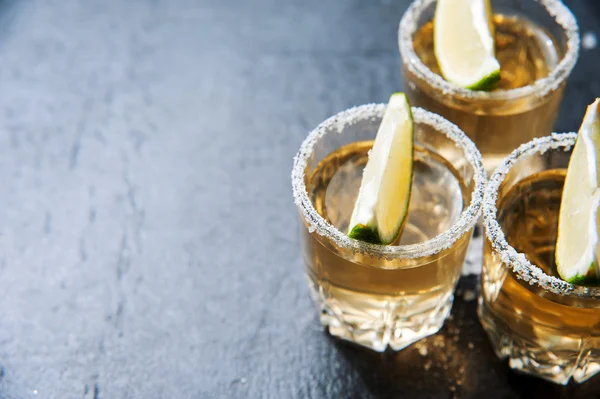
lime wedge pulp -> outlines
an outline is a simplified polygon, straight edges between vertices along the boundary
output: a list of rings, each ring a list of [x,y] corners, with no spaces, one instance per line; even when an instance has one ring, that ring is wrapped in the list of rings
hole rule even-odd
[[[397,238],[401,231],[408,212],[412,184],[414,127],[409,101],[404,93],[396,93],[391,96],[377,133],[373,147],[370,151],[368,161],[364,170],[359,193],[355,204],[350,223],[349,237],[363,241],[386,245],[390,244]]]
[[[559,219],[558,232],[555,256],[558,273],[563,280],[576,284],[586,285],[600,283],[600,274],[598,268],[598,259],[595,253],[600,253],[598,246],[599,242],[598,227],[598,209],[600,202],[599,174],[600,170],[600,97],[588,108],[578,134],[577,140],[570,159],[562,195]]]
[[[500,65],[495,57],[494,30],[490,0],[438,0],[434,18],[434,48],[437,61],[444,79],[461,87],[474,90],[491,90],[500,78]]]

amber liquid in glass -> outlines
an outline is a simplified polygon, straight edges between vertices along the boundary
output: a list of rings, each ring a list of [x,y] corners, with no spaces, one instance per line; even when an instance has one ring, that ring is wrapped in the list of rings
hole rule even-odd
[[[573,299],[566,305],[543,297],[544,291],[517,278],[501,261],[491,248],[490,242],[486,239],[482,280],[482,303],[479,309],[482,323],[493,341],[500,357],[511,356],[511,367],[527,372],[529,370],[552,381],[563,383],[576,373],[579,380],[584,380],[586,373],[596,372],[600,366],[600,308],[589,299]],[[557,169],[537,173],[518,183],[499,201],[497,218],[509,244],[518,251],[524,253],[530,262],[544,270],[549,275],[558,276],[554,258],[560,204],[566,169]],[[531,361],[532,356],[544,365],[553,365],[542,370]]]
[[[452,247],[432,256],[415,259],[387,260],[343,249],[316,233],[301,229],[306,236],[303,252],[312,291],[325,306],[320,318],[333,334],[381,351],[388,345],[397,350],[407,346],[426,335],[437,332],[450,311],[454,287],[458,279],[471,233],[464,234]],[[406,245],[425,241],[447,230],[456,222],[469,200],[466,189],[454,168],[442,157],[421,147],[415,146],[413,183],[408,218],[401,236],[395,245]],[[365,141],[348,144],[329,155],[318,164],[307,183],[308,193],[317,211],[341,231],[346,233],[370,149],[374,141]]]
[[[484,159],[484,166],[489,173],[502,159],[521,144],[537,137],[549,134],[553,129],[564,87],[564,84],[543,98],[533,94],[524,98],[481,102],[477,100],[461,100],[445,94],[424,82],[405,68],[406,90],[412,105],[419,106],[441,115],[458,125],[475,143],[481,152]],[[545,30],[523,17],[495,14],[493,18],[495,30],[496,56],[501,65],[501,79],[495,90],[506,90],[527,86],[539,79],[546,77],[556,66],[562,56],[554,38]],[[434,53],[433,30],[433,22],[431,21],[421,27],[416,33],[413,39],[413,45],[416,53],[426,66],[436,74],[441,74]]]

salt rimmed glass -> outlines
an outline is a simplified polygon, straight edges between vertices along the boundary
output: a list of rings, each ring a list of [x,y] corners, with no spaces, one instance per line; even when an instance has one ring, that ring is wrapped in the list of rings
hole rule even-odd
[[[555,122],[567,79],[577,60],[579,52],[579,34],[576,20],[567,7],[559,0],[491,0],[493,11],[505,18],[496,21],[497,54],[502,66],[501,86],[496,90],[490,92],[467,90],[446,81],[440,76],[433,52],[433,35],[425,36],[428,40],[415,40],[416,33],[433,18],[436,0],[415,0],[403,16],[399,28],[399,48],[402,60],[405,90],[412,104],[435,112],[455,123],[473,140],[483,155],[485,168],[489,173],[517,146],[534,138],[550,134]],[[530,43],[545,56],[543,62],[550,70],[546,77],[541,78],[545,73],[532,74],[529,84],[516,88],[507,82],[516,81],[515,75],[524,76],[524,72],[517,74],[525,64],[524,55],[533,56],[531,51],[527,52],[518,43]],[[532,21],[535,25],[525,34],[519,30],[527,25],[517,23],[510,25],[513,16],[524,18],[517,21]],[[531,69],[542,60],[531,61]],[[498,50],[499,46],[504,46],[505,50]]]
[[[331,334],[378,351],[384,351],[388,346],[397,351],[439,330],[450,312],[454,290],[463,264],[474,226],[480,214],[485,176],[478,150],[460,129],[441,117],[419,108],[412,108],[415,125],[415,146],[413,184],[408,219],[399,242],[389,246],[369,244],[348,238],[346,232],[369,149],[375,136],[385,110],[386,104],[370,104],[349,109],[326,120],[308,135],[295,158],[292,174],[293,193],[300,216],[303,254],[310,288],[316,303],[321,307],[321,321]]]
[[[600,372],[600,287],[587,287],[570,284],[557,277],[554,262],[554,249],[562,189],[569,160],[577,135],[573,133],[564,133],[535,139],[514,151],[493,173],[487,186],[484,199],[484,223],[486,231],[479,311],[480,320],[490,339],[496,353],[501,358],[508,358],[511,368],[561,384],[567,384],[570,379],[581,382]]]

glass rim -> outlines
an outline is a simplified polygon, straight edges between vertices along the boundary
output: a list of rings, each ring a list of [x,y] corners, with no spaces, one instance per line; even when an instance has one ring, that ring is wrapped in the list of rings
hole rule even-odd
[[[508,267],[519,278],[542,289],[563,297],[591,298],[600,299],[600,287],[590,287],[571,284],[557,277],[549,275],[528,260],[524,253],[519,252],[509,245],[497,219],[497,209],[498,191],[505,178],[515,163],[536,153],[542,154],[547,151],[562,148],[566,151],[574,145],[577,138],[577,133],[570,132],[568,133],[556,133],[540,138],[536,138],[529,142],[522,145],[511,153],[495,170],[489,180],[485,190],[483,205],[483,216],[486,235],[491,244],[494,251],[500,255],[504,267]]]
[[[316,232],[320,235],[330,239],[338,246],[352,251],[388,259],[416,259],[437,254],[449,248],[475,225],[481,213],[486,176],[483,168],[481,154],[471,140],[455,125],[438,115],[417,107],[411,108],[415,124],[425,124],[444,134],[465,152],[465,157],[473,169],[474,186],[469,206],[464,208],[458,220],[446,231],[428,240],[416,244],[394,246],[372,244],[352,239],[332,225],[316,211],[308,195],[305,182],[305,172],[309,157],[313,154],[315,145],[326,134],[341,134],[346,127],[363,120],[383,117],[387,104],[367,104],[353,107],[332,116],[320,124],[306,137],[294,159],[291,176],[294,199],[310,233]]]
[[[544,97],[551,92],[556,90],[569,76],[578,59],[580,38],[576,19],[568,7],[559,0],[532,0],[543,6],[556,23],[562,27],[567,37],[566,51],[558,64],[546,77],[537,80],[532,84],[522,87],[508,90],[488,91],[469,90],[447,81],[433,72],[423,63],[414,50],[412,37],[419,27],[417,23],[418,18],[425,8],[438,0],[414,0],[402,17],[398,29],[398,44],[402,62],[411,72],[430,85],[447,95],[466,100],[486,101],[513,100],[529,96],[534,94],[539,97]]]

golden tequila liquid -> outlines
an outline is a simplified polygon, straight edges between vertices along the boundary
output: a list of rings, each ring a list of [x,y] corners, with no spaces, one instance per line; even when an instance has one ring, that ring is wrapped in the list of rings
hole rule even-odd
[[[509,153],[523,143],[537,137],[549,134],[553,128],[564,89],[564,82],[545,96],[530,95],[526,97],[480,101],[476,98],[467,100],[454,97],[445,93],[421,79],[405,66],[404,71],[406,91],[411,103],[441,115],[458,125],[475,143],[481,152],[484,160],[484,166],[489,173]],[[553,36],[544,29],[525,18],[511,15],[495,14],[493,18],[495,27],[496,56],[501,65],[501,79],[494,91],[503,91],[527,86],[548,75],[557,65],[563,55]],[[440,74],[434,52],[433,33],[433,22],[429,21],[415,33],[413,40],[414,51],[424,64],[434,73]]]
[[[413,259],[399,259],[387,260],[341,248],[316,233],[303,229],[304,239],[303,253],[312,290],[323,307],[320,319],[333,335],[379,350],[384,350],[388,345],[397,350],[439,330],[450,311],[454,288],[460,273],[472,231],[464,234],[450,247],[434,255]],[[396,245],[405,245],[423,242],[449,229],[457,220],[471,196],[456,171],[444,158],[420,146],[415,146],[413,185],[408,216],[402,235]],[[317,212],[342,232],[347,232],[355,200],[359,190],[363,171],[373,141],[361,141],[346,145],[327,156],[315,168],[307,183],[308,193]]]
[[[554,382],[566,384],[572,376],[580,382],[600,371],[600,307],[597,300],[589,298],[572,298],[568,304],[559,303],[543,297],[544,291],[540,288],[516,278],[513,271],[504,265],[492,248],[490,242],[486,238],[482,279],[482,300],[480,304],[480,318],[499,357],[509,357],[512,368],[543,377]],[[566,169],[556,169],[536,173],[518,183],[499,201],[497,218],[508,243],[516,250],[525,254],[529,261],[551,276],[557,276],[554,254],[561,197]]]

